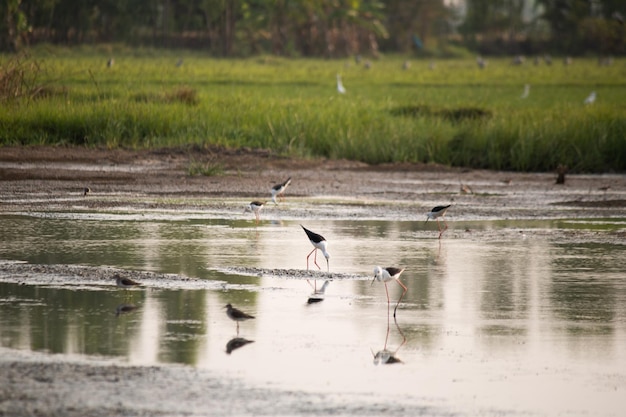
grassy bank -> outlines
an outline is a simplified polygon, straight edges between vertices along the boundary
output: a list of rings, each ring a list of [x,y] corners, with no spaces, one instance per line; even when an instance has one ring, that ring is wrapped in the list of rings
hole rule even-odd
[[[577,60],[568,67],[559,62],[551,64],[512,66],[509,60],[491,60],[486,70],[479,69],[473,60],[440,61],[430,70],[429,62],[414,60],[409,70],[402,70],[403,58],[387,58],[373,62],[370,70],[352,61],[292,60],[270,57],[241,60],[217,60],[187,54],[179,67],[177,54],[150,52],[118,54],[112,67],[107,66],[108,53],[60,52],[35,54],[38,72],[23,90],[23,98],[4,100],[0,105],[0,144],[59,144],[116,147],[160,147],[193,144],[213,144],[267,148],[289,155],[355,159],[371,163],[400,161],[441,163],[458,166],[527,171],[551,170],[561,163],[578,172],[626,171],[626,60],[616,60],[611,67],[599,67],[595,59]],[[335,74],[341,73],[347,94],[336,93]],[[591,91],[597,91],[597,100],[591,105],[582,104]],[[531,84],[529,97],[520,98],[525,84]],[[1,57],[5,69],[12,57]]]

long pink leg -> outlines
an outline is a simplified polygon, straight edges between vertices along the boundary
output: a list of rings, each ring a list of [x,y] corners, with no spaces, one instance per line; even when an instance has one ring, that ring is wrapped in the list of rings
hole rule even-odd
[[[398,307],[399,304],[406,293],[408,289],[404,284],[403,285],[399,279],[396,279],[396,281],[404,290],[401,296],[398,301],[394,310],[394,319],[396,316],[396,311]]]
[[[307,270],[309,270],[309,258],[312,253],[313,255],[313,252],[315,252],[317,248],[314,248],[307,256]]]
[[[321,267],[317,264],[316,259],[317,250],[315,250],[314,262],[316,266],[317,266],[320,271],[321,269]]]
[[[316,262],[316,258],[317,248],[315,248],[308,254],[307,259],[307,270],[309,270],[309,256],[315,252],[314,260],[315,266],[316,264],[320,270],[321,268],[317,264]],[[315,292],[316,290],[316,280],[314,280],[315,285],[311,285],[310,282],[311,281],[307,279],[307,281],[314,289]]]
[[[390,305],[390,301],[388,291],[387,284],[388,283],[384,282],[387,297],[388,305],[388,322],[389,320]]]

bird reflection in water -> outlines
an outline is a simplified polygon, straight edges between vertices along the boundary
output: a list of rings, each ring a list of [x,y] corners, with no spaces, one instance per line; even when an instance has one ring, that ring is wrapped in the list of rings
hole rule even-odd
[[[386,335],[385,342],[383,349],[375,353],[371,350],[374,357],[374,361],[373,361],[375,365],[382,364],[389,364],[402,363],[402,361],[396,356],[401,347],[406,343],[406,338],[404,334],[401,330],[397,322],[394,317],[394,324],[395,324],[399,334],[402,336],[402,341],[398,347],[393,351],[387,348],[388,341],[390,332],[390,327],[388,323]]]
[[[325,291],[330,282],[330,280],[326,280],[320,289],[314,289],[314,291],[308,298],[307,303],[309,304],[318,303],[324,300],[325,296]]]
[[[139,307],[134,304],[121,303],[116,308],[115,314],[117,318],[121,315],[129,313],[136,310]]]
[[[235,337],[227,342],[226,347],[226,352],[227,354],[231,354],[231,352],[242,347],[246,345],[254,342],[254,341],[239,337]]]

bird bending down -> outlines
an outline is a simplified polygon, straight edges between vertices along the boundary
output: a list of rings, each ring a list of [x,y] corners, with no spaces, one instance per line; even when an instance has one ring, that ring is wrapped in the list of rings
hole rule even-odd
[[[129,278],[125,278],[121,277],[117,274],[113,277],[116,279],[116,284],[118,287],[126,289],[140,286],[143,285]]]
[[[255,214],[256,222],[258,225],[260,218],[260,212],[263,207],[265,203],[266,202],[254,201],[248,205],[244,211],[244,213],[247,212],[252,212]]]
[[[237,323],[237,333],[239,330],[239,323],[240,321],[244,321],[250,319],[254,319],[255,317],[241,311],[241,310],[234,308],[230,303],[223,307],[227,309],[226,313],[228,317]]]
[[[283,195],[287,187],[290,185],[291,181],[291,177],[290,176],[287,180],[282,183],[274,185],[271,190],[271,198],[274,203],[277,204],[277,198],[281,198]]]
[[[394,319],[396,316],[396,311],[399,304],[407,291],[407,287],[399,280],[400,276],[405,269],[403,268],[389,267],[383,268],[377,265],[374,270],[374,278],[372,282],[372,286],[375,280],[381,281],[385,284],[385,288],[387,297],[388,305],[388,313],[390,303],[388,291],[387,286],[388,281],[394,280],[403,288],[403,292],[398,301],[394,309]]]
[[[305,232],[314,248],[307,256],[307,271],[309,268],[309,258],[311,254],[315,253],[314,258],[314,263],[321,271],[321,267],[317,264],[316,259],[317,249],[321,250],[327,262],[327,269],[329,272],[329,261],[330,255],[327,251],[327,243],[326,239],[322,236],[316,233],[309,230],[301,225],[302,228]]]
[[[345,94],[346,92],[346,90],[342,83],[341,77],[338,73],[337,76],[337,91],[341,94]]]
[[[445,215],[447,210],[451,205],[446,206],[437,206],[433,208],[430,212],[426,213],[427,217],[426,222],[430,219],[436,220],[440,232],[439,239],[448,227],[447,223],[445,220]],[[443,230],[441,228],[439,222],[440,216],[443,220],[445,226]]]

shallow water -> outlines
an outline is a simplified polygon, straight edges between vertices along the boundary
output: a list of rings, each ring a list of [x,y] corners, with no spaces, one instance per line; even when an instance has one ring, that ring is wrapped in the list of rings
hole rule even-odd
[[[306,270],[306,256],[312,248],[297,221],[263,222],[258,228],[250,221],[169,218],[127,219],[122,216],[84,216],[72,217],[1,216],[0,259],[25,261],[36,264],[80,264],[179,274],[218,283],[208,289],[150,288],[120,290],[108,279],[87,284],[21,285],[16,282],[0,282],[0,344],[6,347],[55,353],[117,356],[132,364],[180,363],[210,369],[256,383],[309,392],[367,393],[431,407],[444,414],[622,415],[626,401],[626,246],[566,239],[568,232],[624,230],[626,220],[562,221],[450,222],[450,229],[439,242],[435,223],[387,221],[310,221],[304,225],[329,239],[330,271],[354,275],[354,279],[336,279],[329,283],[322,302],[308,303],[312,289],[303,278],[280,275],[280,270]],[[409,289],[397,311],[397,322],[389,315],[383,282],[370,283],[374,265],[407,267],[401,278]],[[222,308],[227,302],[257,317],[241,323],[239,333]],[[255,341],[227,353],[227,343],[237,337]],[[401,292],[399,284],[388,283],[392,309]],[[135,310],[115,315],[120,305],[136,305]],[[382,364],[390,354],[402,362]],[[325,259],[320,255],[317,262],[325,269]],[[247,268],[249,275],[233,272]]]

